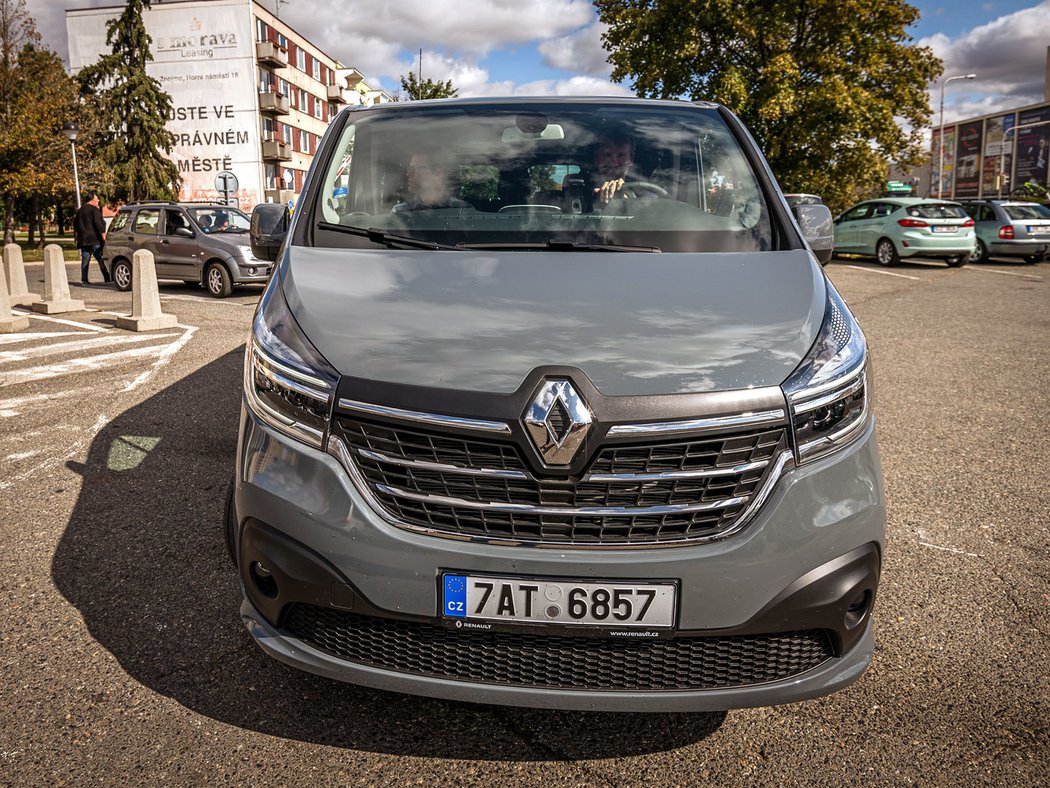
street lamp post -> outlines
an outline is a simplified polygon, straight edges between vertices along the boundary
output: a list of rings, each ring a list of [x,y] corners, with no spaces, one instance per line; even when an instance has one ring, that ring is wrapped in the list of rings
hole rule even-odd
[[[75,203],[78,211],[81,206],[81,194],[77,166],[75,142],[79,132],[79,126],[74,122],[68,122],[63,125],[62,130],[63,135],[70,141],[71,145],[75,185]]]
[[[944,126],[944,102],[945,88],[948,83],[957,80],[971,80],[976,78],[976,74],[972,73],[970,74],[953,76],[943,80],[941,85],[940,100],[939,147],[938,186],[937,195],[938,199],[942,199],[943,185],[943,170],[944,148],[943,130]]]
[[[1006,151],[1007,137],[1010,133],[1014,133],[1020,130],[1050,124],[1050,121],[1040,121],[1013,127],[1005,131],[1003,135],[1003,140],[1000,151],[999,158],[999,172],[997,178],[998,194],[998,198],[1002,199],[1002,187],[1004,179],[1004,171]]]

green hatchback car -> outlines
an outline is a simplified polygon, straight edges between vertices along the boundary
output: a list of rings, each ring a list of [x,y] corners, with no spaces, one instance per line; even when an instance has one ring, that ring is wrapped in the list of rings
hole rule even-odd
[[[874,256],[881,265],[894,266],[902,259],[916,257],[945,259],[949,266],[958,267],[968,263],[975,246],[974,221],[958,203],[922,198],[884,198],[863,202],[850,208],[835,220],[835,253]]]

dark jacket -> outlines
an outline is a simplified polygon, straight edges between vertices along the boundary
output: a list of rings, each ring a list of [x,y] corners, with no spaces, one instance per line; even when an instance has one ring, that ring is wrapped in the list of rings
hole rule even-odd
[[[102,244],[106,227],[100,209],[96,206],[89,204],[85,204],[76,212],[74,223],[75,244],[78,248],[91,247]]]

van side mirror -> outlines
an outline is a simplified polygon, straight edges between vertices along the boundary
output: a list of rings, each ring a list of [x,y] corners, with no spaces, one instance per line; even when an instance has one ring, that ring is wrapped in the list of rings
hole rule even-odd
[[[255,206],[251,217],[250,230],[250,245],[254,256],[259,259],[275,261],[279,251],[285,240],[290,222],[290,217],[288,209],[285,205],[274,203],[263,203]]]
[[[825,205],[796,205],[791,208],[802,233],[821,265],[825,264],[832,258],[834,249],[834,223],[830,209]]]

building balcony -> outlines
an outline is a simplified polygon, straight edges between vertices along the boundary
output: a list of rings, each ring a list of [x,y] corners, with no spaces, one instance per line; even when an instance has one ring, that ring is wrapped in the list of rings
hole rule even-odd
[[[256,42],[256,57],[259,64],[269,66],[276,68],[283,68],[287,66],[287,52],[275,43],[268,41]]]
[[[364,75],[355,68],[345,68],[336,70],[336,78],[344,83],[347,88],[353,90],[358,84],[364,80]]]
[[[291,147],[286,143],[278,140],[267,140],[262,142],[262,156],[265,161],[291,161]]]
[[[327,85],[327,100],[334,103],[339,103],[346,104],[347,100],[343,93],[342,88],[338,85]]]
[[[288,115],[290,112],[290,104],[288,98],[282,94],[272,91],[260,92],[260,112],[278,115]]]

